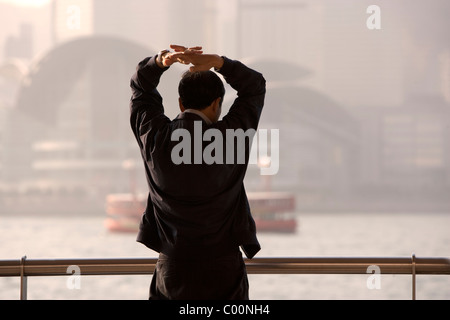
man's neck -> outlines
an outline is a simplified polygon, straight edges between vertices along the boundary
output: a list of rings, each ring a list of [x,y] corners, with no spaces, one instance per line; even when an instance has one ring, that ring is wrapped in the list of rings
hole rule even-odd
[[[196,114],[200,116],[209,126],[210,124],[211,126],[212,122],[202,111],[194,109],[185,109],[184,113],[185,112]]]

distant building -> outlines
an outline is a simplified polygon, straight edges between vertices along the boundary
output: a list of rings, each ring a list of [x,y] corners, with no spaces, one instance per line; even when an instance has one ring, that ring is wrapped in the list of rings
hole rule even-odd
[[[80,0],[76,1],[66,0],[53,0],[52,5],[52,18],[53,24],[52,29],[55,45],[82,37],[95,36],[111,37],[127,40],[145,47],[149,47],[161,50],[169,45],[168,40],[175,41],[177,39],[171,39],[170,34],[175,26],[179,24],[179,19],[170,13],[174,8],[173,1],[178,6],[198,8],[197,1],[182,2],[173,0],[166,1],[120,0]],[[196,14],[195,19],[201,18],[201,14]],[[177,34],[184,31],[177,28]],[[180,13],[187,14],[182,9]]]
[[[0,188],[6,187],[2,184],[5,184],[5,180],[3,176],[5,171],[5,166],[6,144],[6,136],[8,127],[7,126],[7,114],[8,110],[2,105],[0,105],[0,181],[2,181],[2,183],[0,183]]]
[[[24,23],[20,25],[20,33],[16,36],[12,36],[8,37],[5,43],[4,48],[4,54],[5,60],[12,58],[31,59],[33,55],[33,27],[29,24]]]
[[[26,172],[33,171],[32,176],[38,181],[45,180],[54,185],[68,188],[86,185],[105,189],[126,188],[129,183],[123,183],[120,172],[124,171],[122,165],[125,160],[138,157],[128,120],[128,107],[130,95],[128,81],[123,80],[129,78],[139,59],[145,55],[146,49],[127,41],[100,37],[90,37],[71,41],[61,45],[51,52],[31,70],[26,80],[27,85],[21,88],[17,103],[17,112],[25,113],[35,122],[44,128],[30,133],[29,123],[22,123],[16,119],[17,130],[23,129],[28,135],[23,135],[17,139],[28,146],[30,167]],[[18,147],[12,146],[12,152],[22,153]],[[15,154],[19,159],[21,154]]]
[[[12,135],[14,129],[14,125],[12,121],[13,114],[18,92],[20,87],[20,82],[26,71],[26,67],[21,59],[11,58],[0,65],[0,182],[0,187],[6,187],[6,185],[9,180],[8,178],[11,174],[11,154],[10,149],[14,142]]]
[[[265,104],[259,125],[259,129],[279,129],[279,172],[273,176],[260,176],[258,168],[250,166],[246,179],[246,185],[249,190],[261,190],[268,183],[272,190],[281,190],[295,192],[299,198],[297,205],[300,210],[309,210],[331,208],[339,209],[352,198],[355,186],[359,180],[359,174],[354,169],[359,165],[362,140],[360,124],[348,111],[331,98],[325,94],[300,83],[309,76],[310,72],[295,64],[266,59],[251,59],[243,61],[249,66],[262,72],[266,76],[267,86]]]
[[[369,203],[381,203],[385,201],[402,205],[409,210],[423,210],[446,211],[450,206],[450,200],[448,196],[450,192],[450,147],[448,140],[450,133],[450,105],[440,97],[416,96],[407,100],[404,105],[387,107],[363,107],[355,108],[354,113],[361,123],[363,143],[361,147],[360,178],[358,193]]]

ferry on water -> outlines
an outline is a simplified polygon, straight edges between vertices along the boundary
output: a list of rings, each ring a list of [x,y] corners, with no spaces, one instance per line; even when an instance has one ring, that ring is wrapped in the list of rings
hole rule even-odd
[[[256,192],[247,194],[249,202],[258,232],[268,232],[295,233],[297,228],[297,223],[295,215],[295,197],[292,193],[274,192]],[[138,195],[130,193],[122,194],[111,194],[106,197],[106,216],[105,225],[108,230],[112,232],[137,232],[141,218],[146,206],[147,195]]]

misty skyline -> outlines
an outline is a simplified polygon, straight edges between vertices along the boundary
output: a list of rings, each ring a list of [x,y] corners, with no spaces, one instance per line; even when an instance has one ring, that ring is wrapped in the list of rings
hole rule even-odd
[[[445,35],[449,23],[440,13],[449,6],[444,1],[420,2],[416,1],[391,3],[380,0],[382,30],[368,30],[366,25],[368,1],[312,1],[282,2],[262,1],[260,8],[251,1],[212,1],[194,1],[179,3],[172,1],[161,3],[136,1],[120,2],[83,0],[77,2],[78,13],[74,10],[70,1],[60,0],[35,7],[10,5],[0,2],[2,9],[2,29],[0,33],[0,60],[5,61],[5,48],[8,38],[20,38],[22,24],[31,25],[33,53],[29,60],[35,61],[59,44],[81,36],[106,35],[127,39],[156,51],[173,43],[201,44],[208,50],[240,59],[255,57],[277,59],[294,63],[310,71],[310,75],[301,81],[306,84],[331,95],[335,99],[347,106],[369,105],[400,105],[410,92],[429,94],[443,93],[449,99],[449,45]],[[357,85],[358,91],[352,90]]]
[[[267,103],[261,119],[261,128],[280,128],[280,171],[273,179],[273,187],[296,192],[307,201],[336,198],[342,203],[350,202],[359,191],[362,201],[374,199],[379,192],[411,196],[409,189],[433,202],[432,193],[448,204],[440,194],[450,188],[449,108],[450,94],[450,45],[446,35],[450,23],[443,14],[449,6],[446,1],[376,1],[380,8],[381,30],[372,30],[367,27],[369,1],[297,1],[203,0],[158,2],[95,0],[70,1],[58,0],[35,6],[13,6],[0,1],[2,25],[0,32],[0,93],[1,178],[9,185],[21,185],[30,174],[38,174],[40,181],[61,181],[70,176],[75,186],[83,183],[83,178],[122,191],[128,186],[128,174],[120,164],[138,156],[129,138],[127,118],[129,94],[128,82],[136,64],[142,58],[156,53],[170,44],[203,45],[205,50],[241,60],[264,74],[268,83]],[[161,84],[167,114],[171,119],[178,114],[176,84],[183,68],[173,68]],[[103,108],[115,110],[98,130],[93,125]],[[259,177],[250,169],[248,185],[257,189]],[[53,117],[56,125],[48,126],[35,120]],[[46,170],[56,167],[72,168],[57,175]],[[110,171],[100,180],[98,169],[102,165]],[[228,107],[233,98],[232,90],[227,90],[226,102]],[[76,167],[91,166],[88,171],[78,175]],[[47,146],[64,146],[52,155]],[[109,69],[107,79],[101,78]],[[113,155],[104,163],[107,154]],[[103,81],[109,86],[98,86]],[[23,123],[29,116],[30,124]]]

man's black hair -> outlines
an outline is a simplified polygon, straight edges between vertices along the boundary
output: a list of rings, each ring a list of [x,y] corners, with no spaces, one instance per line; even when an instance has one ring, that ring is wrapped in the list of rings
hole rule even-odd
[[[220,105],[222,104],[225,93],[225,89],[223,83],[217,74],[212,71],[201,71],[193,72],[187,71],[182,76],[182,78],[179,84],[178,90],[181,101],[185,109],[194,109],[201,110],[209,106],[216,99],[220,97],[221,99]]]

